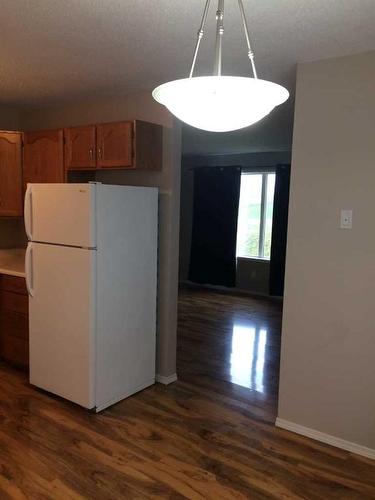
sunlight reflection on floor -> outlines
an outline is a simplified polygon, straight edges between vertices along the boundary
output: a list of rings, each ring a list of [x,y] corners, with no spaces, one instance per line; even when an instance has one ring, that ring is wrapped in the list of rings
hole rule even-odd
[[[232,382],[239,385],[261,392],[265,392],[264,377],[265,351],[267,339],[267,329],[257,327],[253,325],[238,324],[233,324],[232,343],[232,351],[230,361],[231,365],[230,372]]]

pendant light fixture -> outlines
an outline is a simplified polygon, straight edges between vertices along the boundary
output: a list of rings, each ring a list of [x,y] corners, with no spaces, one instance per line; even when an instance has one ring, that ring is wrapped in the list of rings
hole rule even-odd
[[[222,42],[224,31],[224,0],[218,0],[218,8],[216,14],[217,25],[216,34],[214,72],[213,76],[193,77],[194,71],[200,45],[203,35],[210,4],[210,0],[206,0],[203,16],[197,39],[190,71],[188,78],[171,81],[155,88],[152,94],[155,100],[167,107],[169,111],[182,121],[196,128],[214,132],[221,132],[237,130],[252,125],[270,113],[274,108],[287,100],[290,93],[283,87],[275,83],[258,78],[255,66],[254,54],[251,47],[247,22],[242,0],[238,1],[253,77],[222,76]]]

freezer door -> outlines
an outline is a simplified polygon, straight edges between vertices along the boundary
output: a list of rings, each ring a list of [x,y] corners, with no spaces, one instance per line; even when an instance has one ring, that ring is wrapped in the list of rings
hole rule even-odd
[[[25,196],[24,215],[26,232],[29,240],[31,241],[90,248],[96,248],[96,227],[95,212],[96,184],[49,184],[28,184]]]
[[[86,408],[95,407],[94,394],[95,325],[95,283],[96,251],[45,244],[29,243],[26,255],[26,276],[29,293],[30,357],[30,383],[57,395],[61,396]]]

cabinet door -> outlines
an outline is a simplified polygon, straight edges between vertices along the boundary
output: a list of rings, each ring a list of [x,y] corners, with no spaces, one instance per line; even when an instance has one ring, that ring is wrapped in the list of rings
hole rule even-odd
[[[65,144],[65,168],[68,170],[79,170],[96,169],[96,130],[94,125],[92,126],[83,126],[67,128],[64,130]]]
[[[63,130],[48,130],[50,131],[30,132],[24,133],[23,170],[24,189],[28,183],[59,183],[64,182],[63,143]]]
[[[162,169],[163,152],[163,148],[162,144],[163,140],[163,127],[157,124],[136,120],[134,130],[134,135],[135,153],[134,164],[137,169],[158,170]]]
[[[6,132],[0,132],[0,216],[22,216],[22,177],[21,150],[22,146],[20,133]]]
[[[116,123],[107,123],[97,125],[97,168],[133,168],[133,122],[118,122]]]
[[[0,275],[0,357],[9,363],[27,369],[29,364],[29,339],[28,316],[28,296],[26,291],[24,278],[2,275]]]

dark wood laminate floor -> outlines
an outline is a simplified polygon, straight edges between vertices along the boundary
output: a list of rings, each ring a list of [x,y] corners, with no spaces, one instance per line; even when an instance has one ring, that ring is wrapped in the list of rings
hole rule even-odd
[[[256,406],[266,421],[274,422],[277,410],[282,305],[282,301],[263,299],[253,299],[247,296],[230,295],[197,288],[185,289],[180,290],[179,314],[178,368],[180,380],[188,381],[203,386],[234,390],[245,397],[247,402]],[[233,383],[241,387],[232,387]],[[220,383],[229,381],[231,384]]]
[[[156,385],[97,415],[91,414],[67,402],[30,388],[24,375],[5,366],[0,366],[0,498],[71,499],[83,498],[98,499],[188,498],[195,499],[362,499],[375,498],[375,464],[371,461],[274,427],[276,405],[280,320],[280,306],[269,302],[205,292],[184,290],[180,297],[179,344],[179,381],[168,387]]]

